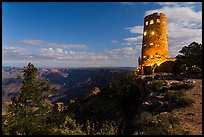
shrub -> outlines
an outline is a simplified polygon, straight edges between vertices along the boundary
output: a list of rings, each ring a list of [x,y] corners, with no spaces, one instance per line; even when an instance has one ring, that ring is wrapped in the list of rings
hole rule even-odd
[[[168,135],[168,132],[166,130],[165,131],[163,127],[158,125],[153,125],[155,126],[149,126],[143,127],[143,134],[146,135]]]
[[[84,134],[86,133],[81,130],[82,126],[77,123],[76,120],[67,115],[66,115],[64,123],[58,127],[55,127],[51,130],[53,130],[52,134],[57,135],[86,135]]]
[[[117,133],[117,129],[116,125],[113,124],[115,123],[110,122],[109,124],[108,122],[102,123],[96,122],[98,123],[92,123],[88,120],[84,125],[84,129],[83,129],[87,136],[88,135],[116,135]]]
[[[192,98],[188,97],[182,97],[180,98],[175,101],[175,105],[179,107],[183,107],[192,106],[194,102],[195,104],[195,102]]]
[[[170,90],[167,92],[166,91],[165,98],[166,100],[172,102],[170,101],[174,101],[185,95],[185,91],[183,90],[176,91]]]
[[[116,135],[117,131],[117,127],[116,127],[111,123],[104,123],[106,124],[102,124],[100,128],[99,126],[99,131],[94,134],[96,135]]]
[[[177,91],[168,91],[165,95],[165,99],[169,102],[170,102],[173,107],[184,107],[191,106],[195,101],[191,98],[187,96],[186,95],[185,90],[181,90]]]
[[[7,122],[6,115],[2,115],[2,134],[5,135],[9,135],[8,123]]]
[[[150,66],[146,66],[148,67],[144,67],[144,74],[147,75],[151,75],[152,73],[152,67]]]
[[[172,83],[170,88],[168,89],[173,90],[179,90],[183,89],[187,90],[193,88],[194,86],[194,84],[192,83]]]
[[[164,112],[154,116],[155,115],[149,114],[151,113],[146,113],[141,116],[148,116],[146,117],[140,118],[140,125],[142,129],[141,131],[136,131],[144,135],[180,135],[187,134],[182,128],[179,124],[179,120],[177,116],[176,115],[172,115],[171,113]]]
[[[152,88],[157,91],[159,90],[166,84],[164,80],[155,80],[153,81],[152,82]]]
[[[145,111],[141,113],[140,116],[138,123],[139,123],[143,125],[150,124],[148,123],[154,119],[154,115],[150,112],[147,112]]]
[[[163,113],[158,114],[160,115],[156,115],[156,117],[158,120],[167,124],[178,124],[179,122],[179,120],[177,116],[175,115],[173,115],[167,112],[163,112]]]
[[[193,72],[196,73],[202,73],[202,69],[198,67],[194,66],[193,67]]]

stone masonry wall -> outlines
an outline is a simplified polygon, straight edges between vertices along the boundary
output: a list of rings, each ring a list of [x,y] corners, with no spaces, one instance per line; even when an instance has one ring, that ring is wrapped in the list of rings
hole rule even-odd
[[[142,49],[142,56],[140,62],[141,65],[144,66],[151,66],[155,64],[159,65],[164,62],[168,60],[169,57],[168,52],[168,45],[167,26],[167,22],[166,15],[162,13],[153,13],[153,14],[146,16],[144,20],[143,40]]]

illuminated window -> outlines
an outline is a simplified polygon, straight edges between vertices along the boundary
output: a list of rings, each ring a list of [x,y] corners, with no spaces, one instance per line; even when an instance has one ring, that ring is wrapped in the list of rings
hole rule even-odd
[[[150,45],[153,45],[153,43],[150,43]]]
[[[148,25],[148,21],[147,20],[145,24]]]
[[[144,36],[148,35],[147,34],[147,32],[144,32]]]
[[[150,20],[150,24],[153,24],[155,22],[152,20]]]
[[[150,33],[153,35],[156,33],[153,31]]]
[[[142,45],[145,47],[146,45],[147,44]]]
[[[157,22],[160,23],[160,19],[157,19]]]
[[[159,47],[161,45],[156,45]]]
[[[153,55],[150,55],[150,58],[153,58]]]
[[[146,56],[143,56],[143,58],[146,58]]]

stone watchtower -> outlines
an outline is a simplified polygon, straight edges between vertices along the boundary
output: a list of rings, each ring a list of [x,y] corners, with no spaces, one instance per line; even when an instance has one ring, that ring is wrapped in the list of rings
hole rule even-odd
[[[144,73],[144,69],[148,67],[151,67],[155,65],[158,66],[163,63],[167,61],[174,60],[174,59],[169,58],[168,49],[168,45],[167,26],[167,19],[165,14],[163,13],[154,13],[149,15],[144,18],[143,40],[142,45],[142,49],[141,58],[138,59],[140,69],[142,74]]]

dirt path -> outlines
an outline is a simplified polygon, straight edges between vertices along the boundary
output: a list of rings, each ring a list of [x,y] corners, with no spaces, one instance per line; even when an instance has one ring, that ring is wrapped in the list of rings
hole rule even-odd
[[[179,123],[183,126],[184,130],[189,131],[191,135],[202,135],[202,79],[192,79],[190,80],[195,82],[195,87],[194,87],[188,91],[187,92],[187,96],[192,97],[195,101],[195,103],[190,107],[178,109],[173,110],[172,112],[176,114],[181,120],[181,123]]]

